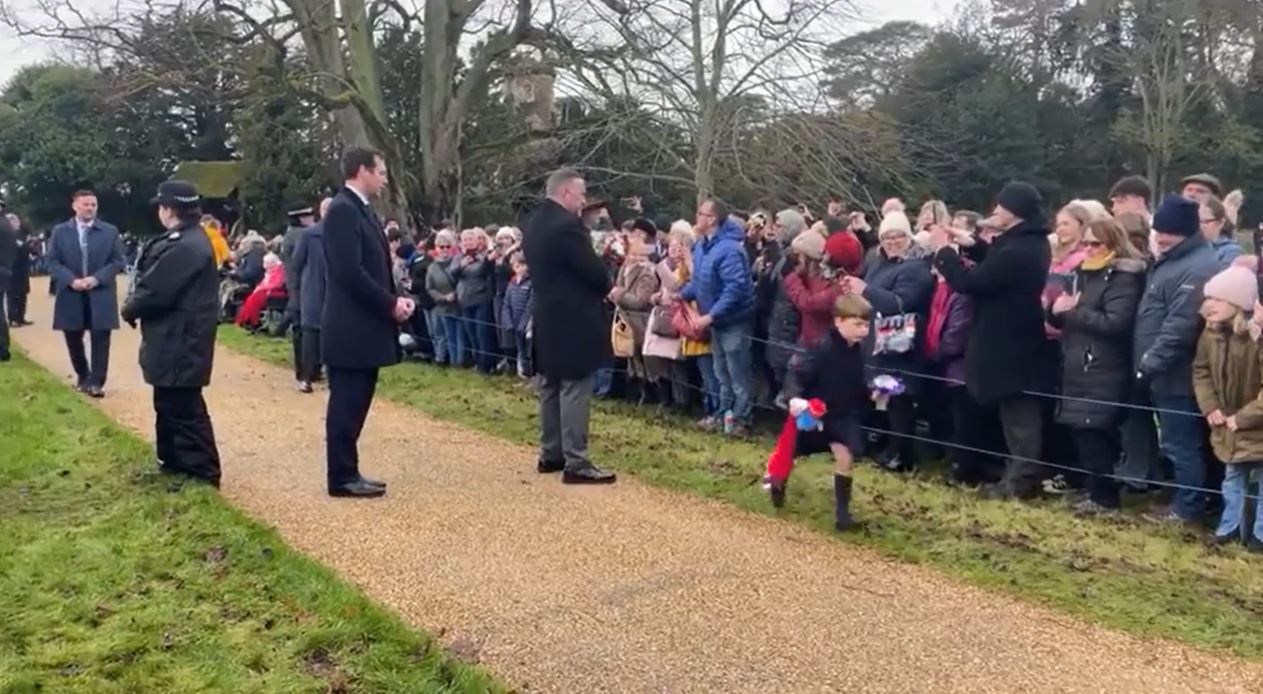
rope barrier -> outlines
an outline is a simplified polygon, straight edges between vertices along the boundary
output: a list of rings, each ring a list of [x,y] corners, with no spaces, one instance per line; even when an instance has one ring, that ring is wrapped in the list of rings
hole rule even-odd
[[[1168,489],[1192,491],[1223,496],[1222,490],[1205,487],[1185,485],[1174,482],[1126,476],[1115,473],[1102,474],[1085,468],[1014,455],[1008,452],[995,451],[919,435],[915,433],[903,433],[862,424],[861,429],[870,433],[909,439],[944,447],[967,451],[979,454],[1022,461],[1061,471],[1108,478],[1123,483],[1144,484]],[[664,377],[657,380],[681,386],[700,393],[704,396],[711,395],[705,388],[691,383]],[[466,344],[464,349],[471,354],[493,356],[499,359],[508,359],[503,353],[481,350]],[[779,416],[787,416],[784,410],[751,400],[751,408],[775,413]],[[613,373],[635,376],[632,371],[611,366],[602,369]],[[1248,501],[1257,500],[1261,495],[1249,493],[1248,488],[1244,498]],[[496,325],[490,322],[468,319],[473,323],[484,325]]]
[[[1205,419],[1200,413],[1172,409],[1134,403],[1120,402],[1042,392],[1033,390],[1021,390],[1022,394],[1034,397],[1116,407],[1133,410],[1150,412],[1154,414],[1165,414]],[[903,369],[883,367],[865,363],[865,369],[886,373],[898,373],[902,375],[959,386],[967,385],[962,380]],[[800,353],[809,353],[811,348],[750,336],[751,342],[768,345]],[[452,316],[463,322],[469,322],[493,327],[497,329],[504,329],[499,323],[492,321],[483,321],[463,316]],[[620,309],[618,310],[636,315],[649,316],[651,312]]]

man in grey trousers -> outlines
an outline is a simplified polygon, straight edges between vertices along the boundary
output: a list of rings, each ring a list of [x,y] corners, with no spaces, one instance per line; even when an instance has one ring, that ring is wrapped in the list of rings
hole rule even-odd
[[[603,304],[613,285],[610,274],[595,252],[580,217],[586,198],[586,183],[576,171],[564,169],[549,175],[545,200],[526,225],[522,245],[534,288],[533,340],[535,365],[540,378],[541,452],[537,467],[539,473],[563,472],[564,484],[606,484],[615,482],[615,474],[596,467],[588,458],[587,445],[593,375],[603,362],[611,343],[604,320]]]

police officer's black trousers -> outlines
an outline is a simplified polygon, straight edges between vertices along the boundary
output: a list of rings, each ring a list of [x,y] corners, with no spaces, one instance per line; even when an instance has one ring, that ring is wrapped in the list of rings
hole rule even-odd
[[[153,392],[153,401],[156,418],[156,433],[157,455],[164,469],[197,477],[218,484],[221,475],[220,462],[211,421],[200,388],[174,388],[154,387]]]

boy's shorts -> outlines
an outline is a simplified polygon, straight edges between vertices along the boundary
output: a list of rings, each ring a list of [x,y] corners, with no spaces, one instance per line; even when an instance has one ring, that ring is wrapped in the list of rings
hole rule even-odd
[[[798,433],[795,453],[796,457],[805,456],[820,453],[831,452],[830,445],[835,443],[845,446],[854,458],[863,456],[864,437],[860,422],[856,417],[840,417],[823,421],[823,430]]]

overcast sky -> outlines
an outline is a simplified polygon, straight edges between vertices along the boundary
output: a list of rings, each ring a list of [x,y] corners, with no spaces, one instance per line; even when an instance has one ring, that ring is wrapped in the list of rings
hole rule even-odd
[[[861,0],[869,7],[874,26],[886,21],[901,19],[920,21],[933,24],[948,16],[958,0]],[[50,58],[56,53],[54,47],[44,42],[31,39],[20,39],[6,26],[0,25],[0,84],[5,83],[21,66]],[[74,0],[74,6],[89,13],[95,7],[112,7],[115,0]],[[19,7],[30,4],[19,1],[13,4]]]

